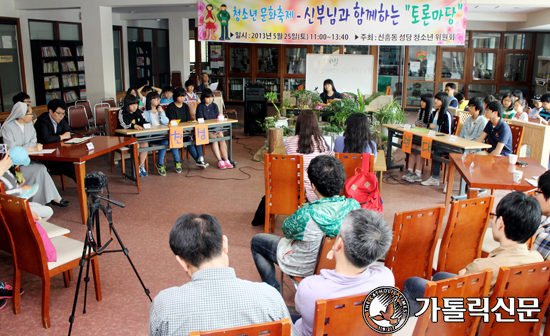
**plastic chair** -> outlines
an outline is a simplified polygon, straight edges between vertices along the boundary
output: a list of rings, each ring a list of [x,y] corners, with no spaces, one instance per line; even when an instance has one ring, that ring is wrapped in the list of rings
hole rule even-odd
[[[82,242],[63,236],[50,239],[57,251],[57,262],[47,262],[43,241],[34,223],[27,200],[12,196],[0,194],[0,205],[1,209],[0,222],[8,233],[12,248],[12,257],[14,265],[13,296],[13,306],[15,314],[19,314],[21,310],[20,305],[20,294],[21,270],[25,271],[42,278],[42,320],[44,328],[50,328],[49,306],[50,290],[50,278],[63,272],[65,286],[69,288],[70,271],[79,265],[82,256],[83,246]],[[91,262],[97,301],[101,301],[101,289],[97,257],[93,257]]]
[[[346,175],[346,179],[347,179],[355,175],[355,168],[361,168],[362,164],[363,156],[366,156],[369,161],[369,172],[374,174],[374,155],[367,153],[339,153],[335,152],[335,157],[341,161],[345,168]]]
[[[274,232],[275,220],[275,214],[284,215],[290,215],[296,211],[306,200],[304,184],[303,156],[299,155],[283,155],[265,154],[264,159],[266,209],[265,226],[264,232],[269,233],[271,227],[271,232]],[[273,225],[271,226],[271,221],[273,221]]]
[[[494,313],[489,313],[489,323],[482,323],[478,332],[478,336],[503,335],[539,335],[544,316],[550,301],[550,261],[510,267],[501,267],[499,271],[497,279],[490,301],[489,305],[492,309],[497,302],[497,298],[504,298],[507,308],[509,305],[507,298],[511,298],[516,301],[515,308],[512,317],[505,309],[500,308]],[[538,302],[536,305],[540,312],[535,312],[528,318],[537,319],[540,322],[518,322],[518,303],[517,298],[537,298]],[[495,313],[501,313],[502,319],[514,319],[515,323],[502,323],[496,322],[496,317]],[[545,330],[545,335],[547,335],[548,330],[548,326]]]
[[[426,288],[424,294],[424,298],[438,297],[438,307],[444,307],[443,298],[463,298],[465,307],[466,307],[466,298],[479,298],[486,297],[490,290],[493,271],[490,268],[482,271],[435,282],[431,281],[426,284]],[[456,323],[448,322],[444,322],[444,316],[442,310],[438,310],[437,323],[431,321],[430,307],[427,312],[418,317],[414,331],[413,336],[429,336],[452,335],[456,336],[463,335],[474,335],[480,321],[481,317],[471,317],[468,313],[464,313],[464,322]]]
[[[102,104],[109,104],[111,108],[117,107],[116,100],[117,99],[110,97],[106,97],[108,98],[103,98],[101,101]]]
[[[100,103],[94,105],[94,120],[95,126],[102,134],[106,134],[106,114],[111,107],[110,104],[106,103]]]
[[[406,279],[410,277],[417,276],[426,279],[431,279],[433,259],[437,241],[440,235],[445,209],[444,205],[437,207],[405,212],[396,212],[394,219],[393,230],[394,234],[392,244],[385,258],[385,266],[392,270],[395,277],[395,287],[402,288]]]
[[[367,293],[338,298],[323,300],[317,300],[315,304],[315,312],[312,332],[312,336],[329,336],[352,335],[372,336],[381,334],[374,331],[364,322],[363,317],[362,305]]]
[[[447,224],[442,239],[438,241],[438,245],[436,249],[436,257],[434,257],[434,268],[439,272],[447,272],[457,274],[475,259],[481,257],[483,240],[486,231],[489,223],[489,215],[493,208],[494,196],[488,197],[462,200],[452,202]]]
[[[512,148],[513,154],[519,155],[518,154],[522,144],[524,133],[524,127],[522,126],[509,124],[510,130],[511,128],[512,138]]]
[[[194,331],[189,333],[189,336],[291,336],[292,323],[290,319],[282,319],[282,320],[251,325],[217,330],[200,332],[201,331]]]
[[[88,119],[91,120],[94,118],[93,113],[90,102],[89,100],[80,100],[75,102],[75,107],[82,106],[85,108],[86,114]]]
[[[74,107],[68,107],[68,114],[69,124],[71,128],[74,133],[83,136],[101,133],[97,130],[90,129],[89,121],[86,115],[85,107],[81,106],[76,106]]]
[[[125,173],[125,154],[128,154],[130,151],[128,147],[124,146],[119,149],[115,150],[111,155],[111,171],[114,172],[115,164],[115,153],[119,153],[121,158],[120,160],[121,162],[123,176]],[[108,110],[108,119],[109,131],[109,135],[113,136],[115,135],[115,131],[118,125],[117,118],[119,111],[113,110],[114,111]]]

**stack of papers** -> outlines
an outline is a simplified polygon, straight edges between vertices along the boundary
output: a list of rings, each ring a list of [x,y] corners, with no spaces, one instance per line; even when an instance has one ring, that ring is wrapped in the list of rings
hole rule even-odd
[[[40,151],[30,152],[28,153],[29,155],[34,154],[49,154],[53,153],[56,149],[44,149]]]
[[[69,140],[64,143],[68,144],[78,144],[86,141],[92,138],[91,135],[90,137],[74,138]]]

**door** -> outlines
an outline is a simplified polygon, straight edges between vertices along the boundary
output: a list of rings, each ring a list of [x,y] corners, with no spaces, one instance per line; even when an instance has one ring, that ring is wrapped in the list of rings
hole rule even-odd
[[[0,111],[10,111],[13,105],[12,97],[18,93],[24,90],[21,73],[22,66],[20,62],[18,27],[18,20],[0,19]]]

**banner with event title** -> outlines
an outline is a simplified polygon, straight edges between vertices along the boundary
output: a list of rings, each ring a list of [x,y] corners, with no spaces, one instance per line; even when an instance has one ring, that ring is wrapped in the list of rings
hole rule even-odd
[[[252,43],[338,44],[355,45],[463,45],[465,40],[467,2],[458,0],[394,0],[390,1],[370,0],[355,1],[349,0],[314,1],[294,0],[208,0],[198,2],[198,35],[200,41],[221,41]]]

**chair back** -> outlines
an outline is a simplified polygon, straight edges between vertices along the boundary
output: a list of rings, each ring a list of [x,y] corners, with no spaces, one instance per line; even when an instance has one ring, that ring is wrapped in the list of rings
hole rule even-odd
[[[336,240],[336,237],[332,237],[324,236],[321,242],[313,274],[320,274],[320,269],[328,269],[332,270],[335,269],[336,263],[335,258],[329,259],[327,257],[328,252],[332,249]]]
[[[277,214],[282,215],[290,215],[296,211],[302,204],[306,202],[304,185],[303,156],[299,155],[285,155],[265,154],[264,159],[265,187],[266,203],[266,222],[269,223],[269,215]]]
[[[93,118],[93,113],[90,102],[89,100],[80,100],[75,103],[75,106],[83,106],[85,109],[88,120]]]
[[[49,273],[44,246],[33,219],[27,200],[13,196],[4,194],[0,194],[0,207],[1,209],[0,220],[12,237],[17,237],[17,244],[12,244],[12,254],[16,259],[18,268],[34,275],[44,277]]]
[[[197,331],[190,332],[188,336],[291,336],[291,332],[292,324],[290,319],[281,319],[283,320],[245,326],[201,332]]]
[[[459,136],[458,135],[460,123],[461,118],[460,115],[453,115],[453,123],[451,131],[451,134]]]
[[[493,208],[494,196],[463,200],[452,202],[447,224],[443,236],[439,251],[437,271],[453,273],[457,274],[475,259],[481,257],[483,239],[489,223],[489,215]]]
[[[431,279],[432,273],[432,266],[435,249],[440,233],[445,210],[444,206],[430,208],[405,212],[396,212],[394,219],[393,230],[394,234],[392,244],[385,258],[385,266],[392,270],[395,278],[395,287],[402,289],[406,279],[413,276],[417,276],[426,279]]]
[[[110,136],[114,136],[115,134],[115,130],[117,129],[118,123],[117,119],[119,111],[120,110],[109,110],[108,113],[108,133]]]
[[[182,76],[181,71],[172,71],[171,76],[171,86],[175,88],[184,86],[183,85],[182,82]]]
[[[526,316],[525,309],[512,309],[512,316],[505,310],[500,308],[493,313],[489,314],[489,323],[482,323],[478,333],[479,336],[499,335],[539,335],[540,330],[550,299],[550,261],[531,264],[500,268],[495,286],[489,304],[491,308],[495,307],[498,299],[504,298],[503,302],[507,307],[511,307],[507,297],[515,301],[514,307],[519,308],[517,298],[528,298],[524,305],[533,305],[533,298],[539,299],[535,306],[540,309],[539,312],[534,312],[529,318],[536,319],[540,322],[527,322],[519,323],[518,318],[519,313]],[[496,313],[500,313],[502,319],[513,319],[515,323],[500,323],[496,321]]]
[[[514,154],[518,155],[522,144],[524,133],[524,127],[522,126],[509,124],[508,126],[510,127],[512,135],[512,148],[513,154]]]
[[[117,106],[115,98],[110,97],[108,98],[103,98],[101,101],[102,104],[106,104],[105,103],[110,105],[110,107],[117,107]]]
[[[6,225],[2,223],[1,219],[0,222],[0,250],[2,250],[11,253],[11,235],[10,235]],[[0,180],[0,192],[4,194],[5,194],[5,188],[4,184]],[[0,214],[1,212],[1,206],[0,208]]]
[[[72,130],[78,129],[89,128],[89,121],[84,106],[80,105],[81,106],[69,107],[68,110],[68,114],[69,124]]]
[[[374,173],[374,155],[367,153],[335,153],[335,157],[341,161],[345,168],[346,175],[346,179],[347,179],[355,175],[355,168],[362,168],[362,161],[364,155],[368,161],[369,159],[369,172]]]
[[[426,288],[424,294],[424,298],[430,298],[437,297],[438,307],[444,307],[443,298],[463,298],[465,307],[467,298],[481,298],[487,296],[490,289],[493,271],[490,268],[482,271],[435,282],[431,281],[426,284]],[[438,311],[437,323],[433,323],[431,318],[430,309],[418,318],[414,331],[413,336],[429,336],[452,335],[475,335],[481,317],[471,317],[468,313],[464,313],[464,322],[457,323],[445,322],[442,310]]]
[[[190,114],[192,120],[196,120],[196,110],[199,103],[195,101],[196,102],[186,102],[189,108]]]
[[[104,103],[100,103],[95,105],[94,106],[94,119],[96,127],[102,126],[106,126],[106,115],[107,111],[111,108],[110,104]]]
[[[317,300],[315,304],[315,312],[312,332],[312,336],[325,336],[356,335],[369,336],[380,335],[371,329],[364,321],[363,316],[362,305],[367,293],[338,298],[323,300]]]

